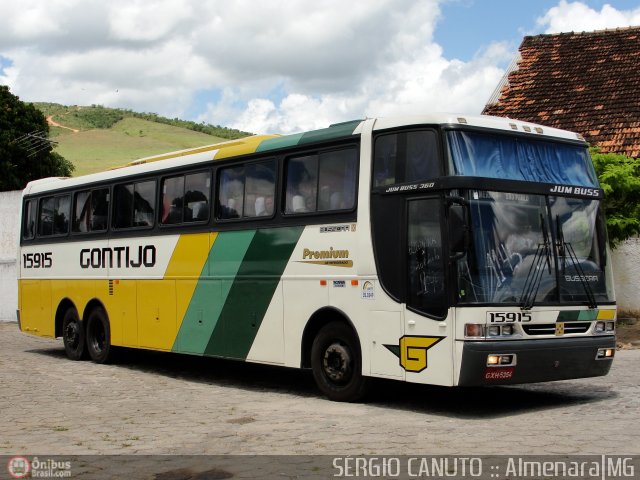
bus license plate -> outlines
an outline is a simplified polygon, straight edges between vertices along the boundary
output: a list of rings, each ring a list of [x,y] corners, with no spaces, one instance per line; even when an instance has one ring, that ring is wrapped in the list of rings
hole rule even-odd
[[[496,380],[507,380],[512,378],[514,371],[514,367],[494,367],[485,369],[484,379],[489,381]]]

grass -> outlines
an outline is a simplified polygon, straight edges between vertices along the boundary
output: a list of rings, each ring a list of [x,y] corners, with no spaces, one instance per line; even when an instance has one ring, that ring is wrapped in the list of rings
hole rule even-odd
[[[89,107],[77,106],[66,106],[53,103],[36,103],[35,106],[47,117],[52,116],[53,120],[65,128],[50,126],[50,138],[57,143],[55,151],[73,163],[75,167],[74,176],[78,176],[105,170],[128,163],[139,158],[180,150],[213,144],[248,135],[237,130],[174,119],[169,119],[152,114],[138,113],[127,110],[107,108],[94,105]],[[75,128],[78,132],[69,131]]]
[[[225,141],[225,139],[177,127],[157,123],[130,117],[122,120],[109,129],[96,129],[84,130],[77,133],[53,127],[51,135],[58,144],[54,150],[72,162],[75,166],[74,176],[89,174],[125,164],[139,158],[189,148],[213,144]],[[56,118],[60,124],[72,126]],[[53,133],[60,133],[54,137]],[[77,124],[72,128],[78,128]]]

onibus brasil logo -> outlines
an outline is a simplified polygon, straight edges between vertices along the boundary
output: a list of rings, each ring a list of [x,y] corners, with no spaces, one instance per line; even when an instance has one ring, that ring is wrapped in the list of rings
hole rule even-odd
[[[14,478],[26,478],[31,471],[31,466],[29,460],[26,458],[21,456],[11,457],[7,466],[8,473]]]

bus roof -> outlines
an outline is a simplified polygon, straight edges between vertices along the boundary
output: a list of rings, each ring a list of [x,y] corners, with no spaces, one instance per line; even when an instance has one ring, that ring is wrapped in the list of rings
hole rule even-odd
[[[107,171],[76,177],[50,177],[29,182],[22,195],[31,194],[103,181],[182,166],[186,164],[193,165],[248,154],[276,150],[295,146],[348,137],[360,133],[364,120],[355,120],[335,124],[323,129],[288,135],[258,135],[236,140],[142,158]],[[459,114],[433,113],[431,114],[369,119],[374,122],[374,131],[414,125],[434,125],[469,126],[524,133],[540,137],[548,137],[569,140],[584,140],[579,134],[527,122],[500,117],[463,115]]]

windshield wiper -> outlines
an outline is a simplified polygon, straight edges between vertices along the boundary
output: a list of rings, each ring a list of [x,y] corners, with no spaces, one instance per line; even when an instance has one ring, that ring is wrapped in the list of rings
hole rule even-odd
[[[522,302],[521,307],[522,310],[529,310],[534,306],[544,271],[545,262],[550,275],[551,273],[551,251],[549,239],[549,234],[547,230],[546,223],[542,214],[540,214],[540,221],[543,238],[543,243],[538,244],[534,258],[526,278],[525,283],[521,297]]]
[[[565,242],[563,233],[562,224],[558,215],[556,215],[557,242],[556,244],[558,257],[562,259],[561,274],[565,276],[566,270],[566,259],[569,258],[573,267],[577,273],[586,295],[587,299],[588,307],[593,309],[597,307],[597,303],[592,290],[586,279],[586,277],[575,252],[570,242]]]

